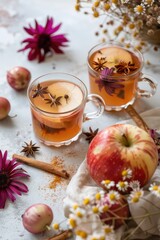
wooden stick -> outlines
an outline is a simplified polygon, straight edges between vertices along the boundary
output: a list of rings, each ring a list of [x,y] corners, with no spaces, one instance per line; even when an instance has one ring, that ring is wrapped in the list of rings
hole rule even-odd
[[[57,235],[46,239],[44,240],[64,240],[69,238],[70,236],[71,238],[72,232],[71,230],[66,230]]]
[[[150,128],[149,127],[139,114],[138,114],[132,105],[129,105],[126,109],[126,111],[134,121],[137,125],[139,127],[148,132]]]
[[[34,159],[19,155],[15,154],[14,153],[12,157],[16,159],[18,161],[24,163],[28,165],[42,170],[53,174],[57,175],[66,179],[69,178],[69,175],[66,170],[59,170],[55,168],[53,164],[50,164],[45,162],[39,161]]]

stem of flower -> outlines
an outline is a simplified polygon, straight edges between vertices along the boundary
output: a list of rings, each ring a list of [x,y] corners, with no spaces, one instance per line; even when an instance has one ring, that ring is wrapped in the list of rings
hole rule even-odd
[[[65,240],[71,237],[72,235],[72,231],[70,230],[66,230],[62,232],[55,236],[49,237],[51,238],[43,239],[46,240]]]
[[[125,238],[122,240],[126,240],[130,239],[131,236],[133,236],[133,234],[137,231],[140,226],[141,225],[142,225],[145,219],[143,219],[133,231]]]

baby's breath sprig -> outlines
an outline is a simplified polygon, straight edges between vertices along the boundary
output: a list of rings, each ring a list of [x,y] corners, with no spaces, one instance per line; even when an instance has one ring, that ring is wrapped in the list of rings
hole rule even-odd
[[[141,0],[137,1],[119,0],[89,0],[91,1],[85,0],[76,0],[75,8],[77,12],[82,12],[87,15],[91,15],[95,18],[102,18],[104,15],[103,24],[99,25],[100,30],[95,33],[98,37],[101,33],[103,37],[101,41],[105,41],[105,39],[115,39],[128,44],[132,38],[134,39],[135,47],[140,50],[142,50],[146,48],[148,41],[156,45],[160,45],[160,1],[156,0]],[[111,26],[111,28],[108,32],[108,26]],[[112,37],[109,35],[112,30]],[[157,46],[153,48],[157,51]]]

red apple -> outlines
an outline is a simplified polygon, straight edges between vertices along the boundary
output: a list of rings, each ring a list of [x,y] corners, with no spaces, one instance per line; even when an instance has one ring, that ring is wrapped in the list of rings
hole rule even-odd
[[[9,100],[3,97],[0,97],[0,120],[1,120],[7,117],[9,112],[10,112],[11,106],[9,101],[7,101]]]
[[[14,89],[18,91],[22,90],[27,88],[30,80],[31,79],[31,75],[30,71],[23,67],[21,67],[17,66],[13,68],[7,72],[7,80],[10,86]]]
[[[100,219],[106,224],[109,225],[107,224],[114,226],[114,229],[116,229],[120,227],[120,226],[124,224],[124,222],[130,215],[129,207],[126,199],[121,195],[120,194],[120,198],[116,200],[113,204],[110,204],[109,195],[110,194],[106,194],[103,199],[102,199],[100,204],[101,206],[105,206],[105,205],[109,206],[109,208],[106,212],[102,212],[100,215]]]
[[[116,124],[106,128],[98,133],[94,138],[90,144],[87,154],[87,162],[88,170],[91,176],[97,184],[102,186],[101,183],[104,180],[111,180],[117,183],[124,180],[122,173],[125,169],[130,169],[132,172],[131,178],[126,180],[131,181],[138,180],[142,188],[148,181],[149,181],[156,169],[158,162],[158,153],[157,148],[151,136],[147,132],[140,128],[136,126],[128,124]]]

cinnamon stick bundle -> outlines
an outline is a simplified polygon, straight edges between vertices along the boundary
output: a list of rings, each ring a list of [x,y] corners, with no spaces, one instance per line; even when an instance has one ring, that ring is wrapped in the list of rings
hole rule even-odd
[[[49,163],[44,162],[36,160],[37,159],[30,158],[16,154],[15,155],[14,153],[12,157],[16,159],[18,161],[24,163],[28,165],[42,170],[53,174],[57,175],[66,179],[69,178],[69,175],[66,170],[60,170],[56,169],[54,165]]]

